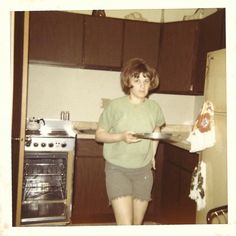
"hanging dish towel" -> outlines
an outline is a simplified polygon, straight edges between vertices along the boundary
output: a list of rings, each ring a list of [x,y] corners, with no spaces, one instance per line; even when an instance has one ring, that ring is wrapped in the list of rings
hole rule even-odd
[[[206,165],[203,161],[199,161],[198,165],[195,168],[192,175],[191,183],[190,188],[190,192],[189,197],[196,202],[197,206],[197,211],[199,211],[204,208],[205,208],[206,204],[205,192],[206,188]]]
[[[187,137],[187,141],[189,141],[191,145],[190,152],[194,152],[201,151],[207,148],[212,147],[215,143],[215,134],[214,113],[214,108],[212,102],[208,101],[205,101],[203,105],[202,109],[196,120],[192,130],[188,138]]]

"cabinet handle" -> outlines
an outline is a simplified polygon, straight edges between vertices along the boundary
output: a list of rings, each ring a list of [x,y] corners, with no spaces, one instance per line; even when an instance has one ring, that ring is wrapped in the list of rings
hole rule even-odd
[[[22,138],[16,137],[18,138],[12,138],[13,141],[24,141],[24,139]]]
[[[193,91],[193,84],[191,84],[189,90],[192,91]]]
[[[207,62],[205,76],[205,82],[204,91],[206,91],[208,87],[209,79],[208,80],[209,75],[210,65],[212,60],[214,60],[214,57],[210,55],[207,57]]]

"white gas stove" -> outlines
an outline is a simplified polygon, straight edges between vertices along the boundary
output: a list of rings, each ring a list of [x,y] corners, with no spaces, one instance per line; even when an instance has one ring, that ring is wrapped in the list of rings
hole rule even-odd
[[[45,123],[44,125],[39,128],[41,129],[35,130],[26,130],[25,152],[26,151],[56,151],[58,152],[63,151],[61,152],[66,151],[66,152],[74,150],[75,146],[75,140],[76,134],[73,130],[72,122],[68,120],[66,120],[44,119]]]

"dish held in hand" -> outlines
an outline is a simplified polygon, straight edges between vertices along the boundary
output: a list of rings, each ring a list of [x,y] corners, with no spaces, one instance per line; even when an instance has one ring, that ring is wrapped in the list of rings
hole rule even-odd
[[[142,139],[146,139],[159,140],[164,140],[168,139],[173,135],[169,133],[167,133],[154,132],[152,133],[139,133],[133,134],[134,137]]]

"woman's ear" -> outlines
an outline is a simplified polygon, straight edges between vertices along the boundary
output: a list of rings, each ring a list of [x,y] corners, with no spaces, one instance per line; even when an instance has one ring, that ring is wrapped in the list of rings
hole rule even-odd
[[[130,82],[130,81],[129,79],[128,87],[129,89],[133,88],[133,86]]]
[[[133,84],[132,86],[131,83],[130,77],[127,81],[127,85],[126,83],[127,88],[129,88],[129,89],[133,88]]]

